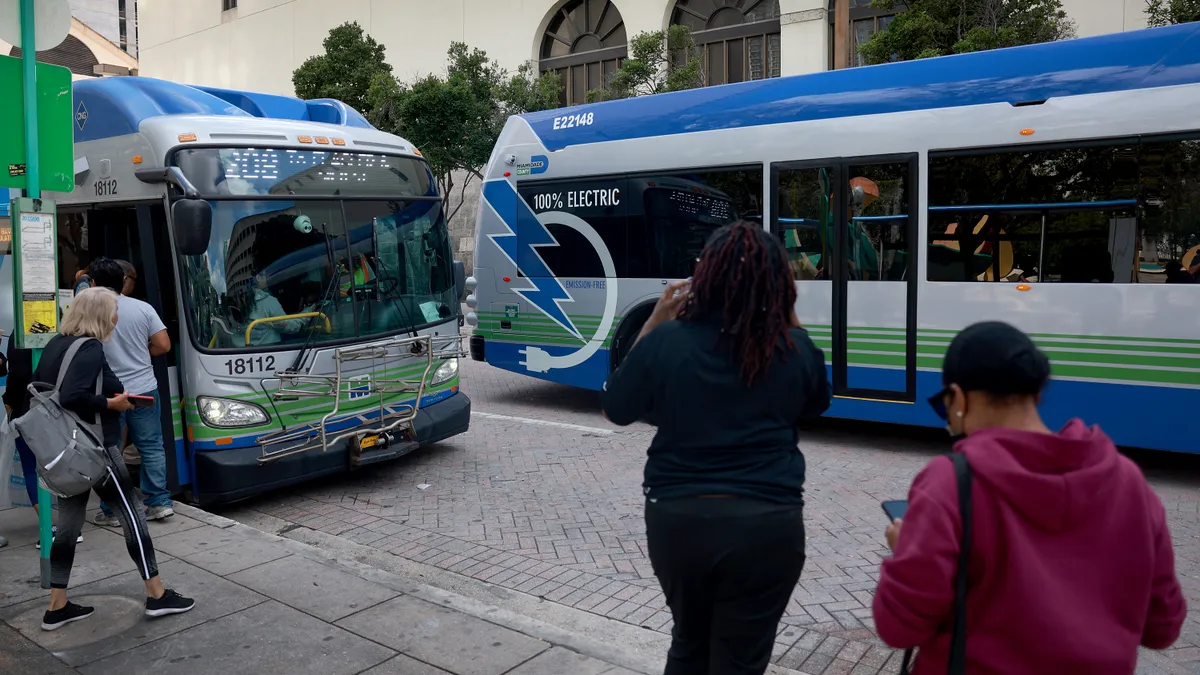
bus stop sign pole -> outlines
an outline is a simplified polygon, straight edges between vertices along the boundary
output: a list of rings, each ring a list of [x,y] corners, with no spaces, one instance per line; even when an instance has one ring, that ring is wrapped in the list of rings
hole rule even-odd
[[[36,77],[37,27],[34,10],[35,2],[41,2],[45,8],[52,6],[44,0],[20,0],[20,32],[22,52],[22,85],[24,116],[24,136],[26,155],[25,176],[26,180],[25,197],[13,200],[12,217],[13,226],[14,300],[15,329],[13,336],[18,347],[31,349],[33,366],[37,367],[43,347],[56,335],[58,322],[57,281],[57,243],[56,204],[51,200],[41,199],[40,180],[38,120],[38,93]],[[41,582],[43,588],[50,588],[50,552],[52,544],[52,507],[50,495],[39,483],[37,492],[39,526]],[[42,42],[55,42],[53,37]],[[55,44],[41,44],[48,48]]]

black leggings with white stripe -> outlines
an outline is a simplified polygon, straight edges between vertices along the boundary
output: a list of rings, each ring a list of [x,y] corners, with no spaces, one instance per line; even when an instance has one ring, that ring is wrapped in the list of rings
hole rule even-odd
[[[123,530],[129,553],[144,580],[149,580],[158,575],[156,560],[145,517],[140,507],[141,501],[124,472],[119,473],[108,467],[108,476],[92,488],[104,503],[110,504]],[[89,496],[87,492],[73,497],[59,499],[59,520],[54,540],[50,551],[51,571],[51,588],[63,589],[67,588],[73,563],[77,539],[85,522]],[[110,462],[123,462],[120,455],[109,450]]]

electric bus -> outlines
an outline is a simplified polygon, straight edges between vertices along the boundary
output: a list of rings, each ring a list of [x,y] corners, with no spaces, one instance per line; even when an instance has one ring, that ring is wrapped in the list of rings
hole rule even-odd
[[[1163,267],[1174,262],[1196,271],[1200,242],[1200,23],[1061,42],[712,87],[515,116],[507,121],[487,170],[477,221],[476,256],[466,298],[471,358],[530,377],[597,390],[621,363],[666,283],[690,276],[707,233],[735,219],[754,221],[781,237],[796,281],[798,317],[826,355],[835,395],[829,416],[932,427],[943,424],[923,402],[941,389],[940,364],[953,334],[977,320],[1005,320],[1031,334],[1053,362],[1054,378],[1042,405],[1053,424],[1077,415],[1101,425],[1120,445],[1185,452],[1200,452],[1190,418],[1200,406],[1200,285],[1167,282]],[[671,181],[686,181],[690,197],[660,192]]]

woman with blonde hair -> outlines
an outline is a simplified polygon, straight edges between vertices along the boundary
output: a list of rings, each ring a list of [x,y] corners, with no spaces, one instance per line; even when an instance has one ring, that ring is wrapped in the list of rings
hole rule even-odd
[[[116,513],[124,533],[128,550],[144,581],[147,594],[145,615],[155,617],[186,612],[194,607],[194,601],[164,587],[159,577],[153,548],[144,513],[132,505],[139,503],[117,447],[120,437],[120,414],[133,406],[128,393],[107,363],[102,343],[110,338],[118,321],[117,294],[106,288],[89,288],[79,293],[63,316],[59,334],[47,344],[33,378],[35,382],[56,383],[67,352],[76,341],[85,340],[70,363],[58,390],[60,404],[80,417],[83,422],[100,425],[107,454],[107,474],[93,486],[93,491],[105,502],[117,506]],[[73,563],[77,538],[84,524],[89,493],[85,492],[72,497],[59,499],[59,525],[50,550],[51,576],[50,606],[43,619],[43,630],[54,630],[68,623],[88,618],[95,609],[68,602],[66,592]],[[97,379],[101,382],[101,393],[97,393]]]

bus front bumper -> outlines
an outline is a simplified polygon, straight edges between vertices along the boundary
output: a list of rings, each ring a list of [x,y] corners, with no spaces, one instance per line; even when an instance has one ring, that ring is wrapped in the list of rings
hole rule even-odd
[[[231,502],[319,477],[345,472],[349,467],[349,441],[344,441],[325,453],[318,449],[287,456],[267,462],[261,462],[262,450],[259,446],[222,450],[197,452],[195,462],[195,499],[201,506]],[[422,447],[467,431],[470,423],[471,400],[460,392],[451,397],[420,409],[414,424],[416,439]]]

